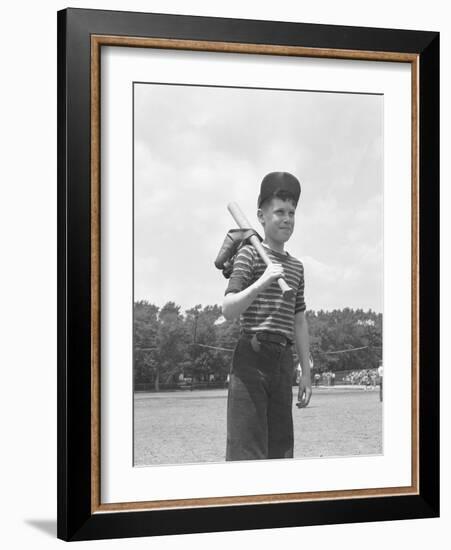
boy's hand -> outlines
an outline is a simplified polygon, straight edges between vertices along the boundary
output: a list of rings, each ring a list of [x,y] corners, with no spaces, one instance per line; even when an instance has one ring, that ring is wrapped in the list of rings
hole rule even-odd
[[[312,393],[312,388],[311,381],[310,377],[307,377],[303,375],[300,379],[299,383],[298,398],[296,405],[299,408],[303,408],[308,406]]]
[[[282,277],[283,279],[283,273],[284,273],[282,265],[277,263],[273,263],[266,267],[265,271],[262,275],[259,280],[259,285],[262,290],[266,288],[271,285],[273,281],[278,279]]]

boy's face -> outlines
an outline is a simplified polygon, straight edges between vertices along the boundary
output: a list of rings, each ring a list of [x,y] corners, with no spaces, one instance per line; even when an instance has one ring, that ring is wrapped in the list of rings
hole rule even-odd
[[[283,200],[279,198],[272,198],[257,211],[258,218],[264,229],[265,237],[270,240],[277,243],[282,244],[288,241],[293,232],[295,223],[295,206],[291,200]]]

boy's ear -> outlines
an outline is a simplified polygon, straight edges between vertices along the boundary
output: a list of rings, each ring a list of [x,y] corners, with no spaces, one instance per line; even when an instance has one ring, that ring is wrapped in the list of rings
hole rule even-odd
[[[257,211],[257,217],[259,222],[263,225],[264,225],[264,220],[263,213],[262,209],[259,208]]]

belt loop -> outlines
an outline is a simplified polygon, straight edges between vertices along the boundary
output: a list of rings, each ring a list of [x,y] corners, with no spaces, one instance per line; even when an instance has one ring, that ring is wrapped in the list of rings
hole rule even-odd
[[[253,347],[254,352],[259,353],[261,350],[261,345],[257,337],[257,334],[254,334],[250,341],[252,349]]]

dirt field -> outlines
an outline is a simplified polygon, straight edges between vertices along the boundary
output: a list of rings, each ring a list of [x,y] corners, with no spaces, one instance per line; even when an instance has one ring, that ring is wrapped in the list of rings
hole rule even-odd
[[[227,389],[170,392],[166,393],[139,393],[135,394],[134,443],[134,461],[136,466],[156,464],[174,464],[224,461],[225,450]],[[305,409],[298,409],[294,406],[298,388],[294,388],[293,410],[295,437],[295,458],[369,455],[382,454],[382,405],[378,391],[365,391],[361,389],[315,388],[309,407]]]

